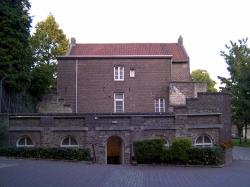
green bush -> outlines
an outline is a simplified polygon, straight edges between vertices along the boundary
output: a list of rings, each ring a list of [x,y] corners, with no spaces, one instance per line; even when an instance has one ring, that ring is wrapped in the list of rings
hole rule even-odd
[[[173,158],[173,162],[178,163],[184,164],[188,162],[189,158],[188,150],[192,147],[192,144],[190,139],[189,139],[180,138],[176,139],[172,142],[171,151]]]
[[[188,163],[194,165],[218,165],[223,163],[223,158],[222,151],[220,148],[216,147],[212,148],[192,148],[188,150],[189,159]]]
[[[172,163],[173,161],[173,157],[172,153],[170,149],[165,149],[167,148],[163,149],[162,155],[161,158],[162,163]]]
[[[218,165],[223,163],[223,151],[220,147],[208,148],[196,148],[192,147],[191,139],[177,138],[179,139],[175,139],[169,149],[164,148],[164,140],[162,139],[145,140],[139,141],[133,143],[134,153],[135,157],[133,158],[140,164],[164,163],[180,164],[203,165]]]
[[[134,152],[135,160],[138,162],[136,163],[145,164],[160,163],[162,162],[162,158],[164,147],[164,142],[166,142],[162,139],[149,139],[151,140],[147,140],[137,141],[133,143]]]
[[[89,149],[80,149],[52,148],[0,148],[0,156],[19,157],[30,158],[45,159],[49,159],[68,160],[89,160],[90,158],[90,153]]]

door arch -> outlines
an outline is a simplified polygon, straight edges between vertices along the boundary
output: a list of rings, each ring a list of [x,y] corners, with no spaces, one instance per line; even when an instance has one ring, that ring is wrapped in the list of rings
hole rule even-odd
[[[118,136],[112,136],[108,138],[106,146],[106,160],[107,164],[122,164],[123,162],[123,143],[122,139]]]

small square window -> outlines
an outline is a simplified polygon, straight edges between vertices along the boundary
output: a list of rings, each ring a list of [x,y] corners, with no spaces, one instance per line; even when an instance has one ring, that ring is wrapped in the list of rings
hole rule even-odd
[[[130,77],[135,77],[135,70],[134,69],[130,69]]]

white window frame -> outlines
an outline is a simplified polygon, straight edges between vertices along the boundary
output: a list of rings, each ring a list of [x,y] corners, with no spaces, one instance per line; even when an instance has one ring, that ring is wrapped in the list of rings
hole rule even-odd
[[[122,112],[124,112],[124,93],[114,93],[114,111],[115,113],[119,113],[121,112],[117,112],[116,106],[116,102],[119,101],[119,102],[122,101]],[[116,98],[116,94],[122,94],[122,99],[120,99]]]
[[[163,98],[158,98],[154,100],[155,104],[155,112],[165,112],[165,99]],[[162,107],[161,108],[161,104],[164,106]],[[160,103],[162,102],[164,103]]]
[[[135,69],[130,69],[130,77],[133,78],[135,77]]]
[[[117,81],[124,81],[124,67],[122,66],[114,66],[114,80]],[[117,72],[117,76],[116,78],[116,74]]]
[[[27,136],[22,136],[24,137],[20,137],[16,142],[16,147],[34,147],[34,146],[33,142],[31,138]],[[24,139],[24,145],[19,144],[20,140],[21,140]],[[27,144],[28,140],[27,142],[27,139],[30,139],[32,143],[33,144]]]
[[[209,137],[211,136],[205,135],[201,135],[197,137],[196,138],[194,144],[195,148],[196,147],[206,148],[213,147],[213,140]],[[205,139],[206,136],[210,141],[210,143],[205,143],[204,139]],[[201,136],[202,138],[202,143],[197,143],[197,141]]]
[[[77,141],[74,137],[70,136],[68,136],[62,139],[60,147],[65,148],[75,148],[79,147],[79,145]],[[63,141],[68,138],[69,138],[69,144],[67,145],[63,144]],[[71,138],[72,138],[76,141],[77,145],[72,145],[71,142]]]

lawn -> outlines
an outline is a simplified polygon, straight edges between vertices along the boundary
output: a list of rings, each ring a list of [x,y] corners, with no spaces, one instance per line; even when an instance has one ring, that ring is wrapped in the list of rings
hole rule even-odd
[[[250,140],[249,138],[245,144],[244,139],[242,139],[242,141],[241,145],[239,139],[234,139],[232,140],[234,145],[235,146],[246,147],[250,147]]]

